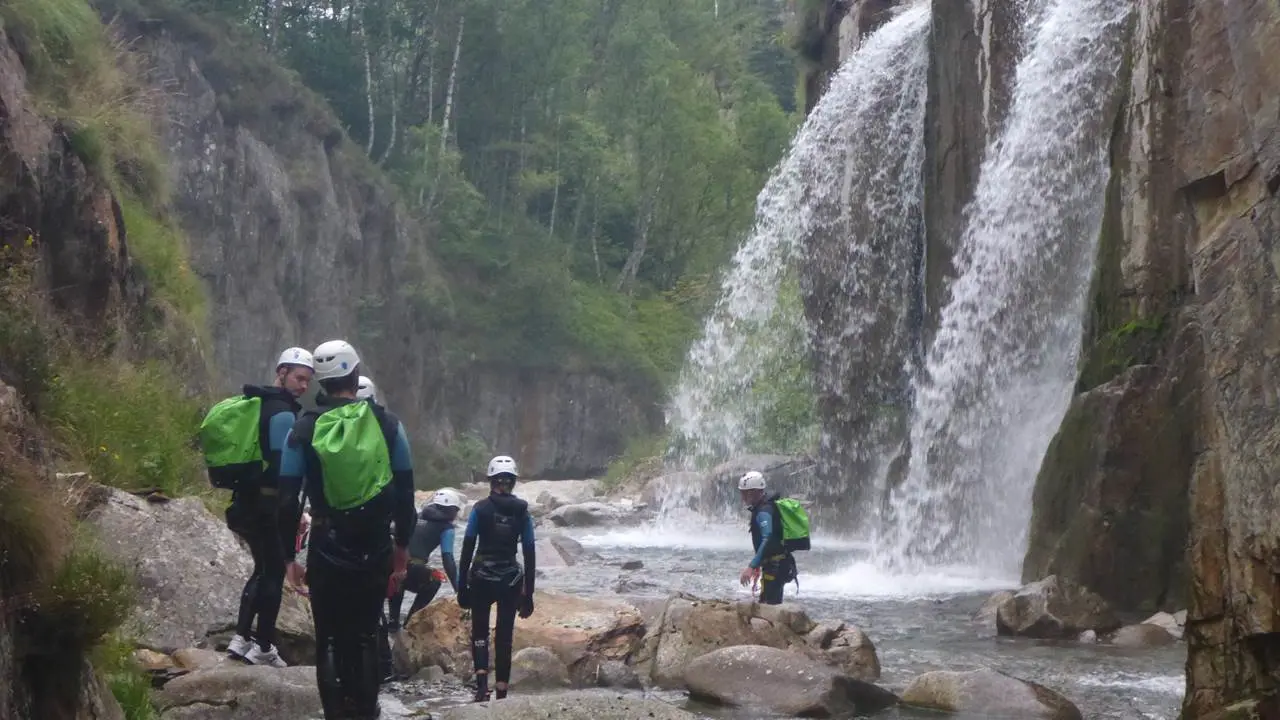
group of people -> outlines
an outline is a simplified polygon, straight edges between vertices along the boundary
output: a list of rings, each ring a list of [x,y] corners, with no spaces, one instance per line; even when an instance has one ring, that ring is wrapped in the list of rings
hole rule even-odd
[[[233,491],[226,524],[247,544],[255,566],[242,591],[236,631],[226,652],[248,663],[284,667],[276,642],[276,625],[285,585],[310,598],[317,642],[316,672],[325,719],[371,720],[379,716],[378,691],[388,674],[387,634],[398,631],[405,592],[415,593],[409,617],[431,602],[447,578],[461,607],[471,610],[471,643],[478,701],[490,700],[490,615],[496,607],[493,693],[500,699],[507,695],[515,617],[534,613],[535,537],[527,503],[512,494],[520,472],[511,456],[495,456],[487,466],[491,495],[475,504],[467,520],[460,563],[453,562],[454,526],[463,505],[461,494],[448,489],[437,492],[419,514],[414,503],[414,471],[407,434],[401,421],[380,403],[374,383],[360,374],[360,357],[352,344],[334,339],[314,349],[288,348],[279,357],[272,386],[245,385],[241,394],[214,405],[200,428],[211,483]],[[315,410],[304,410],[299,401],[314,381],[320,384]],[[439,548],[444,572],[431,569],[427,560]],[[305,544],[306,568],[296,560]]]
[[[241,394],[215,404],[201,425],[201,438],[212,484],[233,491],[226,524],[248,545],[254,568],[242,591],[236,630],[227,647],[228,654],[252,664],[285,667],[276,644],[276,624],[285,585],[310,598],[317,642],[316,673],[325,719],[370,720],[379,717],[378,688],[391,676],[389,635],[399,631],[405,592],[416,593],[408,618],[431,602],[447,578],[461,607],[471,611],[471,645],[478,702],[490,700],[490,615],[495,610],[492,694],[501,700],[508,692],[515,618],[533,614],[536,561],[534,525],[526,502],[512,493],[520,473],[511,456],[495,456],[486,467],[491,494],[475,504],[467,519],[460,562],[454,562],[455,524],[465,501],[456,490],[438,490],[419,514],[414,503],[414,471],[408,439],[402,422],[380,403],[375,383],[360,374],[360,356],[350,343],[336,340],[323,343],[312,352],[295,346],[279,355],[272,386],[245,385]],[[737,480],[741,498],[750,511],[750,531],[755,554],[740,575],[741,584],[759,584],[759,602],[781,604],[784,586],[797,577],[793,550],[808,550],[808,520],[797,502],[767,492],[764,474],[752,470]],[[314,380],[320,384],[315,410],[304,410],[300,402]],[[427,565],[434,551],[440,550],[443,573]],[[305,568],[296,560],[305,545],[308,554]]]

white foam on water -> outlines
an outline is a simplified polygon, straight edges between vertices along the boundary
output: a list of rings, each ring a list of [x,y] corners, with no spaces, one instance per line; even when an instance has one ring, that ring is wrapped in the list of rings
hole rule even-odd
[[[897,600],[940,597],[971,593],[992,592],[1017,588],[1020,584],[1017,577],[994,577],[988,572],[978,568],[956,566],[952,567],[939,567],[913,574],[889,572],[870,562],[858,561],[834,572],[822,574],[803,574],[801,580],[804,593],[819,596],[879,600]]]
[[[1089,675],[1078,679],[1079,684],[1092,687],[1133,689],[1151,693],[1182,697],[1185,693],[1186,679],[1184,675],[1147,676],[1127,673],[1109,673],[1105,675]]]

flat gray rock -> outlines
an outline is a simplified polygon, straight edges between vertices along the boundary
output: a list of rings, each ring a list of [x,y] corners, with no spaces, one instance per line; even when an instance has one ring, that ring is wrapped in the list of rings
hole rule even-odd
[[[696,716],[662,701],[596,691],[578,691],[543,695],[512,696],[500,701],[466,705],[444,710],[439,716],[445,720],[696,720]]]

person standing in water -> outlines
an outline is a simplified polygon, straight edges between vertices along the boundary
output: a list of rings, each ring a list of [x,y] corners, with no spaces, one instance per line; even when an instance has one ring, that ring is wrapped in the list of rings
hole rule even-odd
[[[784,586],[796,578],[797,571],[794,556],[785,548],[782,521],[776,503],[778,496],[766,494],[766,482],[763,474],[757,471],[749,471],[737,481],[741,499],[747,505],[750,515],[749,528],[755,553],[748,565],[740,574],[740,583],[745,586],[756,581],[760,584],[759,602],[763,604],[782,604]]]
[[[306,571],[295,560],[293,542],[288,545],[287,579],[296,589],[309,584],[317,641],[316,677],[325,719],[374,720],[381,715],[378,700],[379,682],[378,629],[390,577],[403,579],[408,559],[408,545],[416,523],[413,471],[405,428],[394,415],[374,403],[357,400],[359,357],[352,345],[340,340],[324,343],[315,350],[315,375],[325,392],[318,412],[305,412],[291,430],[281,462],[282,526],[296,529],[300,513],[299,496],[304,483],[312,510],[312,526]]]
[[[512,494],[518,475],[515,461],[509,456],[496,456],[489,462],[487,473],[492,492],[472,509],[466,527],[457,589],[459,606],[472,612],[472,651],[476,682],[475,702],[489,701],[489,627],[490,609],[496,606],[494,641],[494,690],[498,699],[506,698],[510,676],[515,617],[527,618],[534,612],[534,582],[536,570],[536,555],[533,523],[526,502]],[[516,560],[516,543],[521,545],[524,559],[523,568]]]

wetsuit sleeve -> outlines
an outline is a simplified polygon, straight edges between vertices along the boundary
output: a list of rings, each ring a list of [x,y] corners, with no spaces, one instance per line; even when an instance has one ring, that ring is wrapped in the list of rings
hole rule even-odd
[[[451,527],[443,531],[440,538],[440,547],[442,563],[446,574],[452,587],[456,592],[457,587],[458,569],[454,559],[453,550],[455,539],[455,530]]]
[[[396,435],[391,451],[390,457],[393,476],[393,519],[395,526],[395,541],[398,546],[407,548],[417,524],[417,513],[414,503],[414,477],[409,446],[403,424],[398,423]]]
[[[524,526],[521,537],[521,542],[524,560],[524,574],[525,596],[533,597],[536,571],[536,544],[532,517],[526,513]]]
[[[270,416],[268,427],[268,446],[266,450],[265,459],[267,463],[267,486],[277,486],[281,471],[281,456],[288,436],[296,419],[293,413],[288,411],[283,411]]]
[[[754,568],[759,568],[763,561],[763,556],[773,532],[771,514],[767,511],[760,511],[756,513],[755,521],[761,532],[761,541],[755,555],[751,561],[749,567]]]
[[[470,514],[465,532],[461,559],[457,581],[461,585],[465,585],[466,583],[474,552],[478,534],[477,512],[473,509]]]
[[[291,429],[286,435],[280,455],[279,495],[280,508],[279,519],[282,528],[292,528],[296,530],[301,514],[300,496],[307,469],[306,456]],[[294,533],[282,533],[282,544],[286,560],[293,561],[296,557],[296,547],[294,542],[283,542],[285,537],[292,539]]]

